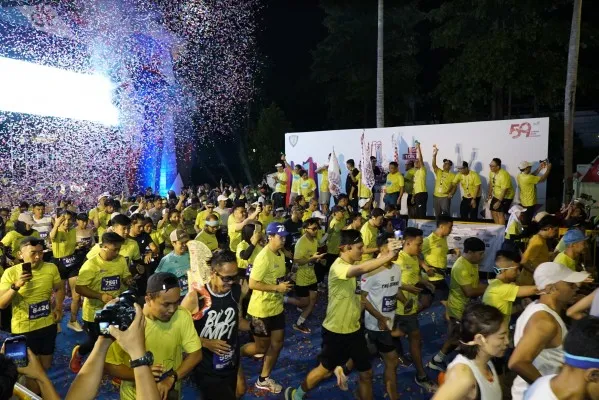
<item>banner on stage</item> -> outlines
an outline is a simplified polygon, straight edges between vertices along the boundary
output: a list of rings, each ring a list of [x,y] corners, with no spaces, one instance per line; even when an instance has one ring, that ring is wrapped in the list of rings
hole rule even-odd
[[[501,247],[504,240],[505,230],[504,226],[495,224],[477,223],[466,223],[454,222],[452,232],[447,239],[449,249],[459,248],[463,253],[463,244],[466,239],[470,237],[476,237],[482,240],[485,244],[486,249],[484,259],[479,265],[479,271],[491,272],[494,267],[495,254]],[[415,220],[409,219],[408,226],[415,227],[422,230],[425,237],[431,234],[436,228],[436,221],[432,220]],[[448,259],[448,267],[452,267],[457,257],[450,255]]]

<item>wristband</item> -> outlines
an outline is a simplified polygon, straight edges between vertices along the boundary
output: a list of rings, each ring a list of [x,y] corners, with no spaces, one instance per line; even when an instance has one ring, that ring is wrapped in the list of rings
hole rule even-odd
[[[12,285],[11,283],[10,289],[15,290],[13,291],[18,292],[20,288],[19,288],[13,283]]]

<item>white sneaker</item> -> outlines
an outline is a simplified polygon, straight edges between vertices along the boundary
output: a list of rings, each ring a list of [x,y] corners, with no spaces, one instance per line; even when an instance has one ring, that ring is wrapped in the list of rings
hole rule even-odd
[[[77,332],[83,332],[83,328],[82,327],[79,323],[78,321],[71,322],[69,321],[67,325],[68,328]]]
[[[262,382],[258,379],[255,384],[256,388],[269,391],[272,393],[277,394],[281,392],[282,390],[282,386],[278,384],[272,379],[269,377],[262,381]]]

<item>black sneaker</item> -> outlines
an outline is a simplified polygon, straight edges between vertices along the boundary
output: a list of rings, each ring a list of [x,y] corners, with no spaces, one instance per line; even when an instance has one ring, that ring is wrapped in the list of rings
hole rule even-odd
[[[433,357],[426,365],[427,368],[441,372],[445,372],[447,368],[445,361],[437,362]]]
[[[310,328],[309,328],[303,324],[293,324],[293,329],[303,333],[306,334],[310,334],[311,332]]]
[[[414,380],[417,385],[423,388],[429,393],[433,393],[438,389],[438,385],[434,382],[427,376],[420,378],[416,376]]]

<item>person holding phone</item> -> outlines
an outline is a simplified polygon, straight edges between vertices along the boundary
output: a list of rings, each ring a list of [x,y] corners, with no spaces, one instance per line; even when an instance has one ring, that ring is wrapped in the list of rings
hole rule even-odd
[[[41,364],[45,370],[49,369],[52,362],[57,332],[57,322],[61,321],[63,314],[64,288],[57,266],[43,261],[43,240],[31,237],[27,237],[21,241],[20,250],[23,262],[7,269],[0,279],[0,309],[5,309],[11,305],[13,313],[11,323],[12,334],[25,336],[27,340],[27,345],[39,359]],[[28,379],[26,385],[31,390],[39,394],[41,389],[34,379]],[[52,293],[55,292],[55,308],[51,308]]]

